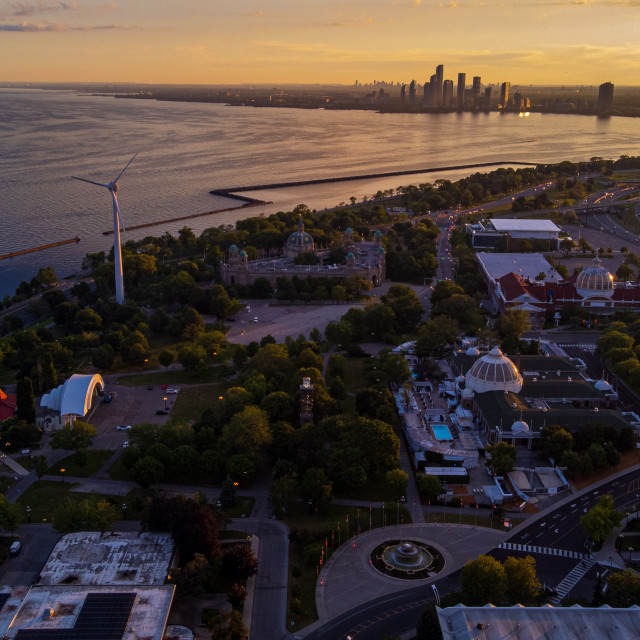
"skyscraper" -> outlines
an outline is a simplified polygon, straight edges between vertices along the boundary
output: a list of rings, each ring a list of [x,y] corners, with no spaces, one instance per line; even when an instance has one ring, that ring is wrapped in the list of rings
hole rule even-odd
[[[598,113],[605,113],[611,110],[612,106],[613,98],[614,85],[610,82],[605,82],[599,86],[598,102],[597,109]]]
[[[443,99],[442,106],[446,107],[450,107],[452,103],[453,99],[453,80],[444,80],[443,85]]]
[[[481,84],[481,76],[473,76],[472,93],[472,103],[474,107],[477,107],[479,104],[482,82]]]
[[[400,98],[401,104],[404,104],[406,99],[406,84],[403,84],[401,89]]]
[[[458,73],[457,90],[457,109],[461,111],[464,107],[464,101],[466,78],[466,73]]]
[[[500,107],[504,110],[506,109],[509,97],[509,93],[510,83],[508,82],[504,82],[501,84],[500,101]]]
[[[430,105],[430,92],[431,86],[429,82],[425,82],[424,84],[423,91],[423,106],[425,107],[429,107]]]
[[[436,104],[433,106],[443,106],[443,79],[444,70],[443,65],[438,65],[436,68]]]
[[[415,80],[412,80],[409,86],[409,104],[412,105],[415,103],[416,93],[416,84]]]
[[[489,109],[491,98],[492,88],[493,87],[489,86],[485,88],[484,97],[484,109]]]

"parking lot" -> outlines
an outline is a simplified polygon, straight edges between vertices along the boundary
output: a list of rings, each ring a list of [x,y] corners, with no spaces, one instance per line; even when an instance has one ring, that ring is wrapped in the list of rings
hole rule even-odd
[[[167,398],[166,405],[169,410],[172,406],[177,394],[168,394],[156,385],[150,391],[146,386],[136,387],[128,387],[115,384],[116,376],[107,376],[105,379],[106,393],[115,392],[116,396],[110,403],[100,402],[90,420],[99,432],[93,442],[93,449],[116,449],[122,446],[124,442],[128,440],[128,431],[117,430],[117,425],[135,425],[146,421],[158,424],[166,423],[170,415],[157,415],[155,411],[166,408],[164,398]]]

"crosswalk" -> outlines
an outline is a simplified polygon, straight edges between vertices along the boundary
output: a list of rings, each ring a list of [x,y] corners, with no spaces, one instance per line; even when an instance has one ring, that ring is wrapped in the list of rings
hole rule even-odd
[[[571,590],[577,583],[591,568],[595,564],[595,560],[589,559],[580,561],[573,569],[556,587],[557,595],[552,596],[549,601],[553,606],[559,604],[562,600]]]
[[[516,543],[504,542],[497,547],[502,549],[533,553],[563,557],[581,560],[586,560],[590,559],[590,555],[574,551],[554,548],[530,545]]]

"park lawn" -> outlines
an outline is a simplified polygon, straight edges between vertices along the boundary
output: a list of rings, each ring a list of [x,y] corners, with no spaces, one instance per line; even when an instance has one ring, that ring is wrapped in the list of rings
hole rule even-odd
[[[380,502],[387,502],[391,505],[395,505],[397,500],[398,496],[383,478],[369,478],[364,486],[349,493],[342,494],[336,491],[334,497],[361,501]]]
[[[151,372],[122,376],[117,379],[117,384],[124,386],[136,386],[159,385],[166,384],[170,386],[182,384],[198,384],[219,382],[219,374],[216,367],[209,367],[203,371],[171,370],[164,372]]]
[[[227,517],[234,518],[250,517],[255,502],[255,498],[246,496],[236,496],[236,504],[232,507],[224,509],[222,513]]]
[[[349,544],[358,530],[358,521],[361,533],[369,530],[369,509],[346,505],[327,505],[311,516],[306,505],[297,504],[282,519],[292,532],[297,530],[309,532],[309,540],[312,545],[316,541],[318,549],[318,563],[320,558],[320,550],[324,545],[327,560],[340,544]],[[318,564],[310,561],[298,544],[289,544],[287,620],[294,623],[290,630],[296,630],[304,627],[318,619],[315,600]],[[383,516],[387,525],[396,524],[397,508],[383,510],[375,507],[371,512],[371,529],[383,526]],[[400,512],[401,522],[411,523],[410,513],[402,506]]]
[[[105,499],[111,501],[116,505],[127,504],[127,519],[136,519],[140,517],[140,513],[133,508],[134,498],[140,494],[140,490],[134,490],[125,496],[114,496],[106,494],[89,494],[70,491],[75,486],[73,483],[39,480],[32,485],[17,499],[16,503],[21,505],[25,510],[28,505],[31,509],[31,521],[35,523],[40,522],[51,522],[56,509],[66,498],[78,502],[85,500],[100,500]],[[25,521],[27,520],[25,512]]]
[[[65,469],[64,475],[67,477],[89,477],[98,471],[113,454],[112,450],[93,450],[89,449],[87,452],[87,463],[82,467],[77,463],[75,453],[70,455],[51,466],[48,470],[48,474],[61,476],[61,469]]]
[[[224,389],[224,385],[220,383],[186,388],[181,389],[177,397],[171,410],[171,418],[181,422],[192,420],[198,421],[206,409],[214,408],[219,401],[219,397],[223,395]]]
[[[635,214],[635,202],[629,205],[625,205],[623,210],[619,213],[610,214],[613,220],[632,233],[636,235],[640,234],[640,223]],[[629,246],[630,251],[637,253],[637,244],[635,248],[634,245],[633,238],[629,238],[630,245]]]

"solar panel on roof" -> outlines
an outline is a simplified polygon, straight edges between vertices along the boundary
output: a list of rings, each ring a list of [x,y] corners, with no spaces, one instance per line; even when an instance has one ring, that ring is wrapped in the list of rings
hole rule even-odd
[[[129,593],[88,593],[72,629],[20,629],[15,637],[18,640],[121,640],[126,628],[136,596],[135,592]]]

